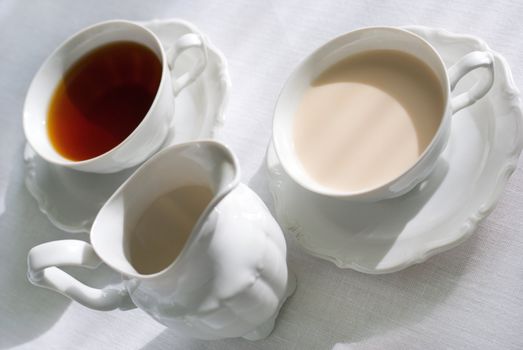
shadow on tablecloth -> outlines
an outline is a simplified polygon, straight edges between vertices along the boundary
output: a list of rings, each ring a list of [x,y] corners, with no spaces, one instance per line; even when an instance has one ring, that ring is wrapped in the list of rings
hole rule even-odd
[[[0,327],[4,335],[0,339],[0,350],[26,343],[42,335],[56,323],[66,311],[70,303],[69,299],[55,292],[36,287],[29,283],[26,276],[27,270],[27,253],[34,246],[48,241],[60,239],[88,239],[87,234],[70,234],[59,230],[52,225],[44,214],[40,212],[36,203],[24,186],[23,143],[19,148],[9,165],[10,169],[8,179],[4,180],[7,185],[6,191],[0,194],[0,202],[6,203],[0,213],[0,232],[1,236],[0,253],[0,294],[1,298],[0,307]],[[119,276],[115,274],[107,267],[97,269],[95,274],[90,270],[78,268],[66,268],[76,276],[88,284],[97,287],[102,287],[120,280]],[[22,174],[16,177],[12,174]]]

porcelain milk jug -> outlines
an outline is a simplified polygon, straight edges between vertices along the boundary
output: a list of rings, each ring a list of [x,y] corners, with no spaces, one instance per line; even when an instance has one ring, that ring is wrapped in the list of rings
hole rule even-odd
[[[91,244],[77,240],[52,241],[32,248],[28,256],[28,278],[35,285],[54,290],[90,308],[100,310],[125,309],[138,307],[163,324],[182,334],[196,338],[209,339],[232,337],[242,337],[252,340],[264,338],[272,331],[275,319],[283,302],[295,289],[295,280],[288,270],[286,262],[286,245],[281,229],[259,197],[251,190],[239,182],[239,170],[236,158],[227,147],[215,141],[196,141],[170,147],[158,153],[140,167],[113,195],[98,213],[90,233]],[[201,185],[211,189],[212,198],[198,219],[179,254],[167,267],[154,273],[144,274],[137,271],[130,258],[130,233],[140,216],[157,197],[186,185]],[[94,268],[103,262],[122,275],[122,285],[98,289],[87,286],[62,270],[58,266],[79,266]]]

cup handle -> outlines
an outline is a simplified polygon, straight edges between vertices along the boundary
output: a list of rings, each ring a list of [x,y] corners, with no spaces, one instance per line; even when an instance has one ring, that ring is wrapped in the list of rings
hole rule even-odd
[[[192,48],[198,48],[201,52],[201,56],[191,69],[176,78],[173,75],[173,83],[172,81],[174,95],[177,96],[181,90],[194,81],[203,71],[207,63],[208,53],[205,41],[201,35],[194,33],[189,33],[180,37],[175,43],[167,52],[167,61],[171,72],[173,71],[177,58],[185,51]]]
[[[489,91],[493,84],[494,78],[494,58],[492,53],[487,51],[474,51],[465,55],[448,70],[449,79],[451,91],[453,91],[458,82],[467,74],[471,71],[481,67],[487,68],[488,72],[487,78],[479,81],[469,90],[451,98],[451,108],[453,114],[466,107],[470,106],[485,95]]]
[[[29,251],[28,258],[28,279],[34,285],[56,291],[89,308],[104,311],[111,310],[119,308],[123,310],[136,307],[132,303],[126,290],[122,284],[119,288],[113,286],[100,289],[90,287],[82,283],[64,271],[58,268],[58,266],[78,266],[93,269],[99,266],[102,262],[93,249],[91,245],[83,241],[77,240],[62,240],[48,242],[34,247]]]

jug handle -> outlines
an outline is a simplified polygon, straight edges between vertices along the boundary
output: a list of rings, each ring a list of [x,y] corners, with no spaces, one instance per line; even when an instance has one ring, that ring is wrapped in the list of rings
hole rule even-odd
[[[91,269],[98,267],[102,262],[90,244],[79,240],[59,240],[41,244],[32,248],[28,254],[28,279],[32,284],[58,292],[89,308],[104,311],[116,309],[127,309],[135,307],[123,285],[107,287],[103,289],[99,289],[87,286],[59,268],[57,266],[79,266]]]

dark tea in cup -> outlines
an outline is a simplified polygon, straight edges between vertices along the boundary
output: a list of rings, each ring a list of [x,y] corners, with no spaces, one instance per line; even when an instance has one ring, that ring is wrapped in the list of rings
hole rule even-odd
[[[96,157],[116,147],[134,131],[148,112],[156,96],[162,75],[162,65],[160,60],[152,50],[137,42],[121,41],[104,45],[93,50],[84,55],[68,69],[56,88],[51,100],[48,112],[47,125],[49,137],[53,146],[63,157],[75,161],[80,161]]]

